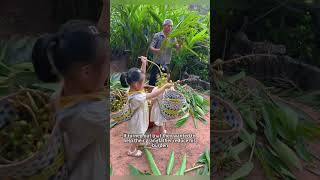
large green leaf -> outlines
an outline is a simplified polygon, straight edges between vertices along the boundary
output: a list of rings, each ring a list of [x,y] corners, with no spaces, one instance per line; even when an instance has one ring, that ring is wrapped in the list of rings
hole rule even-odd
[[[144,173],[139,170],[135,167],[133,165],[129,164],[128,166],[130,173],[131,176],[137,176],[144,175]]]
[[[232,83],[233,83],[244,78],[246,75],[247,74],[243,71],[241,71],[241,72],[235,75],[227,77],[227,81],[231,82]]]
[[[189,117],[189,113],[186,114],[176,122],[175,127],[178,127],[176,128],[180,127],[186,123]]]
[[[248,126],[254,130],[256,131],[258,128],[256,124],[256,122],[253,118],[253,114],[252,113],[248,108],[241,110],[241,112],[243,116],[243,118]]]
[[[186,168],[187,157],[186,154],[184,154],[181,164],[178,170],[175,175],[184,175]]]
[[[293,166],[299,169],[300,170],[302,170],[302,166],[299,159],[294,151],[287,145],[278,139],[274,144],[272,144],[273,149],[276,151],[281,161],[287,165],[289,167],[293,167]]]
[[[275,173],[273,169],[271,168],[274,166],[271,166],[268,164],[269,160],[264,154],[264,149],[262,147],[258,147],[255,152],[255,154],[259,161],[261,166],[264,171],[265,175],[268,180],[274,180],[275,178]]]
[[[170,157],[168,161],[166,172],[167,175],[170,175],[172,171],[174,163],[174,151],[172,151],[170,155]]]
[[[155,175],[161,175],[161,173],[157,165],[156,164],[152,154],[148,149],[144,149],[145,153],[147,159],[151,170],[154,176]]]
[[[254,167],[254,164],[251,162],[247,162],[244,164],[238,169],[233,173],[232,174],[232,175],[224,179],[227,180],[237,180],[245,177],[250,174]]]
[[[248,144],[248,145],[253,146],[254,142],[256,138],[256,137],[254,133],[250,134],[248,132],[246,129],[242,129],[239,136],[241,140],[242,140]]]
[[[242,142],[236,145],[231,147],[229,150],[231,154],[236,160],[240,161],[239,154],[245,150],[248,146],[248,143],[250,140],[246,140],[247,142]]]
[[[295,145],[295,149],[299,157],[301,157],[304,161],[309,162],[311,162],[313,158],[311,153],[308,151],[308,147],[306,145],[303,141],[302,139],[298,139]]]

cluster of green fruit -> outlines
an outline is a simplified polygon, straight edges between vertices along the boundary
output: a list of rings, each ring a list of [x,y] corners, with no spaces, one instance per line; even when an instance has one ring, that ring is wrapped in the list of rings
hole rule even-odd
[[[4,159],[10,161],[21,161],[31,156],[38,151],[47,143],[54,126],[55,121],[52,108],[48,103],[49,102],[49,98],[43,94],[39,94],[38,92],[30,91],[23,91],[13,98],[9,100],[11,104],[17,112],[14,118],[4,127],[0,131],[0,156]]]
[[[118,111],[123,107],[127,100],[127,94],[126,92],[121,90],[116,90],[118,91],[112,91],[111,94],[111,112],[116,112]]]
[[[156,86],[159,88],[160,88],[165,85],[168,81],[168,78],[166,73],[162,73],[160,76],[158,73],[157,78]]]

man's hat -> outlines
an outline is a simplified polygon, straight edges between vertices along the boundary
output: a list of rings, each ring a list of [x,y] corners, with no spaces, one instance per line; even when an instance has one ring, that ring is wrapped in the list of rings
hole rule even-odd
[[[165,19],[163,23],[163,26],[168,25],[173,25],[173,21],[170,19]]]

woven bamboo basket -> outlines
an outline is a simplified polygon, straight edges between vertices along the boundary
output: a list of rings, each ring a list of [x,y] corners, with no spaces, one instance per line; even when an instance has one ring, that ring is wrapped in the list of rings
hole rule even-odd
[[[213,153],[217,153],[225,151],[234,141],[236,139],[239,137],[239,134],[243,127],[243,121],[239,112],[230,104],[224,100],[215,95],[211,95],[211,108],[210,110],[212,115],[216,112],[217,108],[222,108],[223,110],[223,115],[226,122],[230,127],[230,129],[224,130],[213,129],[213,138],[211,141],[213,145],[212,149]],[[215,123],[215,119],[213,119],[213,123]]]
[[[127,102],[126,104],[124,104],[120,110],[116,112],[112,112],[111,114],[111,118],[115,121],[117,122],[121,122],[129,120],[132,116],[132,112]]]
[[[120,110],[116,112],[111,112],[111,117],[114,121],[118,122],[122,122],[130,120],[130,118],[131,118],[133,114],[132,110],[131,110],[129,105],[127,101],[126,105],[125,103]],[[154,87],[152,86],[146,86],[144,89],[146,93],[151,93]],[[148,103],[149,109],[150,111],[151,107],[151,103]]]
[[[62,180],[67,179],[68,175],[67,167],[65,161],[64,147],[63,140],[63,135],[59,127],[58,123],[55,123],[54,127],[48,140],[43,146],[40,151],[36,152],[28,158],[21,161],[15,162],[6,161],[6,163],[0,162],[0,179],[12,179],[35,180],[45,180],[43,179]],[[17,110],[10,104],[9,100],[16,98],[14,97],[23,91],[10,95],[0,100],[0,109],[2,110],[0,116],[0,130],[16,118]],[[53,116],[50,118],[54,118],[54,114]]]
[[[161,113],[164,117],[167,120],[171,120],[177,118],[179,115],[180,110],[186,105],[186,99],[182,94],[177,91],[172,89],[169,89],[165,91],[162,98],[158,102],[160,107]]]

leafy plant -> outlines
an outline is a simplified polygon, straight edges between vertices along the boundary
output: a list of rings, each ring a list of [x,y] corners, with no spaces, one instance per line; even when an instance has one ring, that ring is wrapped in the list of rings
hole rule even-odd
[[[130,58],[129,67],[138,66],[137,57],[142,55],[149,56],[153,55],[149,51],[149,46],[154,34],[162,30],[162,24],[163,20],[169,18],[173,20],[175,26],[169,38],[177,37],[179,42],[184,46],[172,57],[172,78],[176,79],[180,78],[180,71],[185,69],[191,60],[195,62],[199,61],[207,63],[209,62],[209,31],[210,14],[203,15],[197,12],[188,10],[187,6],[177,6],[161,5],[157,6],[145,5],[113,5],[111,12],[111,35],[110,42],[113,55],[119,56],[130,52]],[[193,68],[189,69],[189,73],[198,74],[198,70],[203,69],[202,63],[197,63]],[[207,80],[208,78],[206,73],[202,72],[200,77]],[[173,46],[165,41],[162,46]]]
[[[172,151],[168,160],[167,166],[166,169],[166,175],[184,175],[189,172],[197,170],[196,174],[199,175],[209,175],[210,173],[210,158],[209,154],[210,154],[208,149],[206,149],[199,157],[196,163],[198,165],[193,167],[189,169],[186,169],[187,157],[185,153],[183,157],[182,156],[182,161],[176,173],[172,173],[172,171],[174,164],[175,160],[174,151]],[[148,149],[144,149],[144,150],[149,166],[152,173],[148,172],[143,172],[133,166],[133,165],[129,164],[128,167],[131,175],[135,176],[146,175],[162,175],[156,163],[152,154]]]
[[[185,115],[176,122],[176,127],[180,127],[186,123],[189,117],[190,116],[191,116],[194,122],[194,127],[196,128],[198,127],[198,123],[199,119],[202,123],[206,124],[207,120],[202,117],[208,112],[209,106],[209,101],[190,87],[186,85],[180,86],[182,85],[176,84],[176,89],[184,95],[187,101],[187,105],[181,110],[181,113]]]
[[[271,179],[277,176],[287,179],[295,179],[293,172],[296,169],[301,170],[303,167],[301,163],[302,159],[307,163],[312,161],[312,157],[304,143],[319,137],[320,126],[284,104],[282,104],[271,98],[263,85],[259,82],[255,81],[254,89],[246,85],[245,76],[241,73],[232,77],[219,79],[216,83],[218,89],[215,93],[224,98],[232,100],[237,107],[244,119],[245,127],[240,134],[240,144],[233,146],[230,150],[233,158],[239,161],[239,153],[250,147],[252,151],[250,157],[256,157],[259,161],[267,177]],[[244,164],[227,179],[238,179],[247,176],[254,166],[249,159],[249,162]]]

